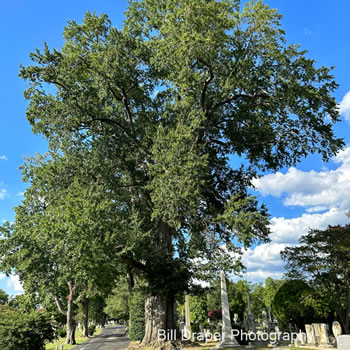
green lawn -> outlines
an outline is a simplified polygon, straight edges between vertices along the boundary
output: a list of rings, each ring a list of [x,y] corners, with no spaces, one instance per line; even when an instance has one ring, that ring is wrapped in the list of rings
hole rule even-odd
[[[46,350],[55,350],[57,345],[59,350],[60,349],[60,345],[63,344],[63,350],[66,350],[71,349],[87,340],[88,338],[85,337],[85,338],[81,336],[81,332],[76,332],[76,340],[77,344],[73,345],[69,345],[65,344],[66,339],[65,338],[61,338],[57,341],[54,343],[50,343],[46,344]],[[102,332],[102,328],[98,328],[94,334],[94,337]]]

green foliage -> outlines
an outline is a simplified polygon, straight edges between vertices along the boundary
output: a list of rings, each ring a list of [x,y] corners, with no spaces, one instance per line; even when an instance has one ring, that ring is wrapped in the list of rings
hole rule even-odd
[[[138,291],[132,295],[130,303],[130,320],[128,336],[129,336],[131,340],[139,341],[143,339],[145,332],[145,297],[143,293]]]
[[[207,296],[205,295],[201,295],[199,296],[191,296],[190,299],[190,304],[191,322],[192,322],[198,325],[207,322],[208,315]]]
[[[93,324],[88,327],[88,332],[90,336],[91,334],[91,336],[95,333],[96,329],[96,326]]]
[[[67,334],[67,333],[66,329],[62,328],[58,328],[56,332],[58,337],[61,338],[65,338]]]
[[[45,342],[54,340],[54,332],[49,315],[39,312],[32,312],[28,314],[14,310],[8,307],[0,306],[0,348],[3,350],[45,350]]]
[[[335,311],[346,333],[350,333],[350,306],[348,297],[350,294],[350,269],[349,265],[350,257],[350,225],[344,226],[330,226],[324,230],[310,230],[309,233],[300,238],[299,243],[296,247],[288,247],[281,253],[282,257],[287,263],[288,277],[302,279],[312,286],[314,290],[308,304],[316,309],[317,314],[325,316],[327,313]]]
[[[107,298],[106,302],[106,306],[103,311],[111,318],[114,318],[118,320],[129,320],[129,303],[130,295],[127,284],[127,280],[121,280],[113,290],[109,297]]]
[[[4,290],[0,289],[0,305],[2,305],[7,304],[9,300],[9,296],[8,295]]]
[[[288,329],[288,324],[290,323],[299,329],[303,329],[305,324],[316,322],[317,318],[314,310],[307,302],[313,293],[313,289],[304,282],[299,280],[291,280],[285,282],[278,290],[272,303],[273,309],[279,321],[281,322],[285,329]]]

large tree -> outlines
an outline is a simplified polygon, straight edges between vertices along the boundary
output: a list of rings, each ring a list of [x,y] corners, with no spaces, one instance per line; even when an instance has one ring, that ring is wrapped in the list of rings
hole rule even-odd
[[[72,20],[64,30],[65,43],[60,50],[51,50],[47,47],[30,55],[35,65],[21,68],[20,76],[31,84],[25,95],[29,102],[27,117],[36,133],[41,133],[48,139],[50,146],[62,153],[83,152],[87,163],[85,175],[96,180],[114,199],[122,202],[129,219],[122,222],[130,240],[115,251],[132,272],[136,272],[147,281],[145,344],[157,339],[157,330],[176,328],[174,300],[177,294],[188,288],[192,276],[206,278],[220,267],[229,270],[239,269],[236,258],[242,246],[247,247],[255,242],[266,241],[269,233],[267,212],[247,190],[259,170],[274,170],[294,164],[309,153],[320,152],[326,160],[344,144],[333,135],[332,126],[338,119],[337,104],[331,93],[337,86],[327,67],[318,68],[297,46],[287,46],[279,21],[281,16],[260,1],[250,1],[241,9],[239,0],[130,0],[123,29],[114,28],[107,16],[86,15],[82,25]]]
[[[313,294],[310,298],[316,301],[310,300],[309,305],[315,305],[316,309],[323,308],[322,304],[322,300],[326,299],[330,309],[334,309],[346,333],[350,335],[350,229],[350,225],[345,226],[330,226],[324,230],[310,230],[309,233],[300,238],[299,243],[296,247],[288,247],[281,253],[282,257],[287,263],[286,267],[290,277],[301,279],[307,282],[310,286],[314,287]]]

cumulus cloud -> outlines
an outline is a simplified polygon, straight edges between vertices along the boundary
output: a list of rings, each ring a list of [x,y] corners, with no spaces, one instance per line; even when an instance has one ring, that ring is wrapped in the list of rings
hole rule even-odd
[[[264,281],[267,277],[271,277],[277,279],[281,278],[283,275],[283,268],[284,264],[280,257],[280,253],[288,244],[274,243],[270,243],[264,244],[256,247],[248,249],[244,254],[242,259],[243,263],[247,269],[247,271],[244,275],[244,278],[258,282],[259,281]]]
[[[346,215],[350,208],[350,163],[350,146],[339,153],[333,160],[338,166],[335,170],[323,169],[319,171],[302,171],[292,167],[284,174],[279,172],[256,179],[254,184],[257,190],[264,196],[280,197],[285,207],[298,206],[306,210],[303,214],[295,218],[273,217],[270,224],[271,234],[271,243],[261,245],[246,251],[243,257],[243,262],[247,268],[246,278],[255,281],[263,281],[268,277],[281,278],[284,272],[284,263],[280,257],[280,252],[287,246],[292,246],[298,243],[299,238],[311,229],[325,229],[329,225],[346,224],[349,220]]]
[[[7,156],[3,155],[1,155],[0,158],[0,160],[8,160]]]
[[[11,275],[8,280],[7,283],[7,287],[14,290],[17,294],[20,294],[24,292],[22,284],[20,281],[18,276],[16,275]]]
[[[0,280],[5,279],[6,275],[2,273],[0,273]]]
[[[343,115],[344,119],[350,122],[350,91],[348,92],[347,92],[342,100],[339,105],[339,110],[341,115]]]
[[[350,196],[348,196],[350,189],[350,147],[340,152],[333,160],[340,165],[336,170],[330,170],[326,169],[319,172],[313,171],[305,172],[292,167],[284,174],[279,172],[256,179],[254,184],[259,192],[264,196],[269,195],[277,197],[284,196],[283,202],[285,206],[300,206],[306,208],[309,213],[312,212],[323,211],[332,208],[350,208]]]

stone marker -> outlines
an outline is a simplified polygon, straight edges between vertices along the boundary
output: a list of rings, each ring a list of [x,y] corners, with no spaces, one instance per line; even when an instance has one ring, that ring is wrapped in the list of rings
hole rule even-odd
[[[332,331],[335,338],[336,336],[336,338],[341,335],[342,335],[342,329],[340,323],[338,321],[334,321],[332,324]]]
[[[225,348],[238,347],[240,346],[235,338],[232,334],[232,330],[230,316],[229,304],[227,295],[226,280],[225,274],[222,270],[220,274],[221,280],[221,290],[222,312],[222,324],[223,322],[222,330],[221,339],[220,343],[215,348]]]
[[[314,330],[315,338],[317,346],[318,345],[320,344],[321,333],[320,324],[316,323],[313,323],[312,326]]]
[[[323,323],[321,324],[319,324],[320,335],[319,346],[324,347],[332,347],[329,337],[327,329],[327,325]]]
[[[297,335],[296,340],[298,340],[300,344],[297,346],[301,346],[306,345],[306,333],[305,333],[300,330],[300,331]]]
[[[185,297],[185,337],[187,338],[191,338],[192,332],[191,328],[190,311],[190,304],[189,295],[186,294]]]
[[[308,345],[315,346],[316,344],[316,339],[314,329],[312,325],[305,324],[305,326],[307,337],[307,343]]]
[[[350,335],[341,335],[336,338],[337,340],[337,349],[340,350],[349,350],[350,348]]]

